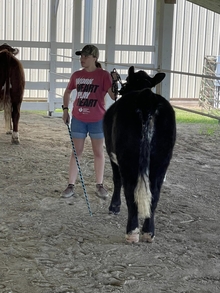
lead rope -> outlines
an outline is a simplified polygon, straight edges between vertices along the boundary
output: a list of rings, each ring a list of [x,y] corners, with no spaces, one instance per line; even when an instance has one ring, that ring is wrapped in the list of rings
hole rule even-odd
[[[80,166],[76,152],[74,144],[71,133],[70,127],[68,123],[66,124],[68,129],[70,138],[72,145],[73,151],[75,158],[79,173],[81,182],[82,183],[82,187],[84,192],[84,194],[86,201],[90,216],[92,216],[92,212],[90,206],[88,197],[85,186],[81,170]]]

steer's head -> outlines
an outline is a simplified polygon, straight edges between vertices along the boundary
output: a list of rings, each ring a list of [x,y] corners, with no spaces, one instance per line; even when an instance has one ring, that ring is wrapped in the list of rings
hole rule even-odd
[[[154,87],[162,81],[165,77],[165,73],[157,73],[154,77],[150,77],[146,72],[141,70],[137,72],[134,71],[134,66],[131,66],[128,71],[128,77],[126,78],[126,82],[122,87],[120,91],[121,96],[122,95],[131,91],[137,90],[141,90],[147,88],[152,88]]]
[[[20,51],[16,48],[11,47],[11,46],[6,43],[5,43],[1,45],[0,48],[0,52],[4,50],[6,50],[14,55],[17,55],[19,52]]]

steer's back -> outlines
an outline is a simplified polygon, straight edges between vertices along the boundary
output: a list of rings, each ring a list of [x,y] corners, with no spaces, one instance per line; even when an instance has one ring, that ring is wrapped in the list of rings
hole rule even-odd
[[[132,160],[132,167],[135,173],[139,167],[139,158],[147,152],[151,156],[156,159],[155,153],[161,161],[161,157],[167,161],[171,159],[173,147],[175,142],[176,135],[175,118],[175,114],[173,108],[167,100],[161,96],[153,93],[150,89],[145,89],[141,91],[134,91],[123,96],[108,109],[104,117],[104,129],[106,148],[110,158],[112,153],[114,153],[121,168],[123,163],[124,168],[126,169]],[[148,143],[141,149],[141,147],[143,140],[148,140]]]

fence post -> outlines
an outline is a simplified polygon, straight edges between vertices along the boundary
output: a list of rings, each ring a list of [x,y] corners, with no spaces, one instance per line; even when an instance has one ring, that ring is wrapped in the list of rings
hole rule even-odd
[[[170,70],[171,66],[172,46],[172,42],[173,20],[174,4],[167,4],[160,0],[157,0],[156,5],[156,23],[155,42],[156,48],[155,57],[155,61],[156,67],[159,71],[161,68]],[[170,73],[168,73],[164,81],[157,86],[156,91],[159,94],[161,94],[166,97],[166,99],[170,100]],[[168,1],[173,3],[176,1]]]
[[[54,105],[55,101],[56,83],[56,78],[54,73],[56,72],[56,56],[57,52],[56,41],[56,24],[57,16],[55,6],[56,8],[56,0],[51,0],[51,16],[50,35],[51,46],[50,49],[50,67],[49,76],[50,86],[48,96],[48,102],[49,106],[48,113],[49,116],[52,116],[55,109]]]

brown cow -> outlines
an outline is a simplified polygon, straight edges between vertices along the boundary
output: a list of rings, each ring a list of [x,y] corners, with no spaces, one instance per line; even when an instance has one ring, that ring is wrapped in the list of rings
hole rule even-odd
[[[25,83],[25,77],[23,67],[21,63],[15,56],[20,51],[16,48],[13,48],[5,43],[0,46],[0,110],[4,110],[6,134],[12,134],[12,144],[19,144],[20,140],[19,141],[18,124],[20,116],[20,109],[23,98]]]

